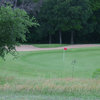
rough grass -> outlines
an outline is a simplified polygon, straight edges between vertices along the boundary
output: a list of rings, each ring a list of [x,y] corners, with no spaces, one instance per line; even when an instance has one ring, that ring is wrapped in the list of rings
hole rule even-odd
[[[36,94],[40,94],[53,95],[58,95],[73,96],[93,96],[91,95],[98,97],[100,96],[100,80],[93,80],[77,79],[65,78],[67,79],[47,79],[49,80],[45,79],[37,79],[28,81],[24,80],[18,80],[12,84],[13,83],[8,83],[1,85],[0,86],[0,90],[3,91],[9,91],[20,92],[24,92]]]
[[[71,49],[65,52],[63,60],[63,50],[44,51],[32,52],[19,52],[18,58],[16,59],[12,59],[14,58],[10,55],[7,56],[6,61],[0,60],[0,100],[6,100],[6,99],[3,98],[7,98],[7,100],[11,100],[15,99],[16,100],[53,100],[57,99],[58,100],[99,100],[100,98],[100,80],[98,79],[93,79],[92,77],[95,71],[100,68],[100,47],[95,47],[97,48],[87,48],[75,49]]]
[[[32,95],[26,95],[28,94],[21,96],[23,95],[20,95],[16,94],[18,95],[13,94],[15,95],[12,95],[8,96],[10,95],[5,96],[1,96],[0,99],[1,100],[100,100],[99,98],[93,97],[92,98],[90,97],[85,98],[87,97],[74,97],[72,96],[73,97],[61,96],[51,95],[53,96],[49,95],[48,96],[44,95],[34,95],[36,96]]]
[[[40,48],[51,48],[60,47],[67,46],[67,44],[34,44],[33,46]]]

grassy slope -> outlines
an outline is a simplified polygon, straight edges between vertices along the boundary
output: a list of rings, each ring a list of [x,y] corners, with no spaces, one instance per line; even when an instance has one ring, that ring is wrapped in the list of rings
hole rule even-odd
[[[100,82],[92,80],[91,80],[93,72],[97,69],[100,68],[100,48],[98,47],[94,48],[90,48],[74,49],[69,50],[65,52],[65,57],[63,62],[63,50],[48,51],[28,52],[19,52],[18,58],[13,60],[12,61],[13,57],[9,55],[6,61],[1,60],[0,63],[0,89],[2,90],[0,93],[0,94],[4,95],[6,90],[20,91],[24,92],[30,90],[31,92],[34,88],[35,86],[35,91],[37,91],[37,93],[49,94],[56,93],[61,95],[61,94],[74,95],[78,96],[80,95],[85,96],[85,95],[99,96],[100,92],[98,87],[100,87],[100,85],[97,84]],[[72,62],[74,60],[76,60],[77,63],[75,65],[74,79],[71,79],[72,75],[72,71],[73,67]],[[81,100],[86,100],[84,99],[78,99]],[[49,99],[52,100],[56,100],[54,99]],[[62,100],[66,100],[64,99],[59,99]],[[90,99],[85,99],[88,100]],[[4,90],[4,94],[3,92]]]
[[[42,48],[49,48],[60,47],[67,46],[67,44],[34,44],[35,47]]]

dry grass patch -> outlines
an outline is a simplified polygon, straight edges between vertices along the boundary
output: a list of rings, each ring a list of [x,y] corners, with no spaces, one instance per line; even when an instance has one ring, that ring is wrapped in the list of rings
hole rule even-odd
[[[100,80],[92,79],[85,79],[71,78],[67,78],[61,79],[61,78],[59,79],[44,79],[38,80],[40,79],[34,80],[27,81],[23,80],[22,79],[23,83],[17,83],[10,85],[12,84],[7,83],[3,85],[0,85],[0,90],[7,91],[5,90],[18,91],[24,91],[31,92],[29,91],[36,93],[34,92],[39,93],[55,94],[74,94],[72,93],[77,94],[88,95],[92,93],[93,94],[99,96],[100,94]]]

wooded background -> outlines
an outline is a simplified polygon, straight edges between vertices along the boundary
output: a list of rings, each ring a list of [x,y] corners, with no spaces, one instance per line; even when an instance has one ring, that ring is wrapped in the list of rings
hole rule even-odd
[[[100,43],[100,0],[0,0],[0,6],[2,6],[11,5],[14,9],[18,8],[23,9],[28,13],[30,17],[34,16],[39,24],[39,26],[37,27],[32,26],[34,27],[29,28],[30,33],[26,33],[26,37],[27,41],[26,43],[60,43],[60,44],[64,43],[69,44],[69,43],[73,44],[80,43]]]

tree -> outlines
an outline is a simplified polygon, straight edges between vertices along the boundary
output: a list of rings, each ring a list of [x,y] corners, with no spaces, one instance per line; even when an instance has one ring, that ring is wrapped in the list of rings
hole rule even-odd
[[[42,38],[44,36],[48,36],[49,37],[48,41],[49,39],[49,44],[53,43],[52,42],[52,35],[55,34],[55,25],[56,27],[55,22],[54,12],[55,13],[53,10],[55,10],[53,8],[55,5],[55,1],[57,0],[48,0],[44,2],[42,7],[38,15],[38,20],[40,24],[39,32],[41,36],[42,34]]]
[[[18,8],[23,9],[29,13],[31,13],[35,15],[37,10],[38,12],[42,4],[43,0],[0,0],[0,6],[3,5],[9,4],[13,6],[13,8]]]
[[[91,7],[94,11],[100,9],[100,0],[90,0]]]
[[[100,33],[100,13],[99,15],[100,11],[100,0],[91,0],[91,7],[93,11],[93,14],[91,22],[92,20],[95,24],[96,22],[94,32],[99,33]]]
[[[14,9],[9,6],[3,7],[5,6],[1,6],[0,9],[0,56],[3,57],[8,53],[10,52],[10,53],[15,51],[15,46],[18,45],[19,41],[18,43],[19,39],[20,41],[24,41],[26,40],[25,33],[30,31],[27,30],[29,29],[28,28],[32,26],[36,26],[38,25],[34,17],[33,18],[29,18],[28,14],[23,10],[17,9],[19,8]]]
[[[75,32],[76,32],[82,29],[87,22],[90,17],[92,13],[91,6],[90,8],[89,1],[87,0],[66,0],[68,1],[64,0],[57,0],[57,6],[55,8],[56,16],[57,18],[55,19],[59,19],[55,22],[57,22],[57,26],[56,29],[61,31],[59,32],[61,33],[63,31],[67,31],[65,32],[70,31],[71,33],[71,44],[75,43],[74,42],[74,36]]]
[[[58,32],[59,34],[59,40],[60,42],[58,43],[62,44],[62,33],[65,32],[66,32],[66,33],[70,31],[71,35],[71,44],[75,43],[74,42],[74,38],[75,32],[78,32],[79,31],[84,27],[92,13],[92,11],[89,3],[91,3],[87,0],[47,0],[43,6],[41,10],[43,11],[40,12],[42,17],[40,18],[40,22],[47,25],[50,30],[53,29],[53,33]],[[44,25],[44,29],[45,31],[45,27]]]

